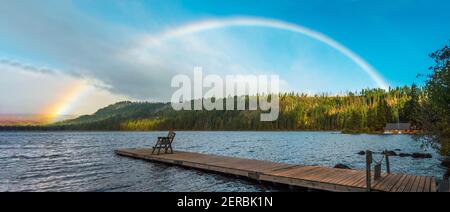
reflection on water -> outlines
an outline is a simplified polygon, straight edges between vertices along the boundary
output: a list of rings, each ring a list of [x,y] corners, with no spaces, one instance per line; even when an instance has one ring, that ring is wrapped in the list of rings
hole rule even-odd
[[[157,164],[116,156],[113,151],[118,148],[147,147],[153,146],[156,136],[165,136],[166,132],[134,133],[126,132],[0,132],[0,191],[267,191],[281,189],[230,177],[161,164]],[[427,152],[433,154],[433,159],[419,159],[391,157],[392,171],[418,175],[432,175],[440,179],[444,172],[439,163],[440,158],[434,150],[423,148],[420,143],[414,141],[407,135],[392,136],[376,135],[345,135],[333,132],[178,132],[174,144],[174,149],[197,152],[297,164],[327,166],[331,167],[338,163],[348,164],[353,168],[364,169],[366,157],[355,154],[362,150],[382,151],[399,149],[404,153],[419,152]]]

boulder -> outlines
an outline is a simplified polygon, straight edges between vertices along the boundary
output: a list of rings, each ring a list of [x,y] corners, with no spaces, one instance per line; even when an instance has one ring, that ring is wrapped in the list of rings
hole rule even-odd
[[[413,153],[412,156],[414,158],[424,159],[427,158],[432,158],[432,155],[428,153]]]
[[[362,155],[365,155],[367,153],[365,151],[361,151],[356,154]]]
[[[348,166],[343,164],[338,163],[340,164],[335,165],[334,168],[341,169],[352,169]]]

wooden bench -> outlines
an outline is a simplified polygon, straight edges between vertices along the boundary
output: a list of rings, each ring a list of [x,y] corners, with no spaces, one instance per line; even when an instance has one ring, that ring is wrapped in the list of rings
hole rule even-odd
[[[157,155],[159,155],[162,148],[163,150],[164,148],[164,153],[167,155],[170,149],[170,154],[174,154],[173,153],[172,143],[175,137],[176,133],[172,131],[170,131],[167,137],[158,137],[157,141],[154,147],[153,148],[152,154],[154,154],[157,149]]]

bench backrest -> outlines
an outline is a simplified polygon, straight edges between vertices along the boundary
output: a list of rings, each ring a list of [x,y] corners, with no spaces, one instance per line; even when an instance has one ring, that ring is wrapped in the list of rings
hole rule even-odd
[[[172,131],[171,130],[168,134],[168,136],[167,136],[170,143],[172,143],[176,135],[176,133]]]
[[[176,133],[171,131],[172,132],[169,132],[167,137],[158,137],[157,145],[167,145],[172,143],[175,137]]]

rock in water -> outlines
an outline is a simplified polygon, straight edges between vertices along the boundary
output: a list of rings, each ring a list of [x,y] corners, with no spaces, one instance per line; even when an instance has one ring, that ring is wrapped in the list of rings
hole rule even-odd
[[[394,151],[386,151],[388,150],[384,151],[381,153],[389,156],[397,156],[397,153]]]
[[[428,158],[432,158],[432,155],[427,153],[413,153],[412,156],[414,158],[418,158],[423,159]]]
[[[348,166],[343,164],[338,163],[340,164],[335,165],[334,168],[341,169],[352,169]]]
[[[365,155],[366,154],[365,151],[361,151],[356,154],[362,155]]]
[[[412,155],[408,153],[400,153],[399,156],[402,157],[411,157]]]

